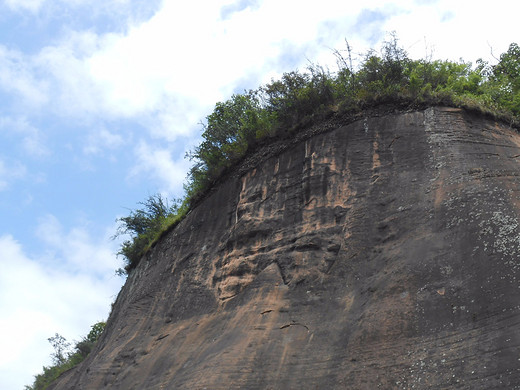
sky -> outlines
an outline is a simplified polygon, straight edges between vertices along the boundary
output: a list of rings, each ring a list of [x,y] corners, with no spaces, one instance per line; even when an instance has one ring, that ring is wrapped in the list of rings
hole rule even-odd
[[[0,0],[0,347],[0,390],[24,389],[51,359],[52,348],[47,339],[58,332],[70,341],[80,341],[94,323],[106,319],[125,278],[114,273],[124,262],[116,256],[121,240],[113,240],[118,220],[150,195],[160,193],[171,198],[183,197],[183,181],[191,164],[184,155],[200,142],[201,124],[217,102],[248,89],[254,89],[291,70],[303,70],[312,62],[336,70],[333,50],[346,50],[345,39],[351,44],[355,60],[370,48],[378,49],[391,31],[395,32],[410,57],[474,61],[480,57],[492,63],[513,42],[520,42],[517,18],[510,0],[481,1],[469,0],[334,1],[250,0]]]

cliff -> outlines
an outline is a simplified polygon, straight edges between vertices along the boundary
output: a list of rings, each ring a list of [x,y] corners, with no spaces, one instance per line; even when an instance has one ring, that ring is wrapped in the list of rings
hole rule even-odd
[[[440,107],[368,117],[355,121],[337,121],[327,130],[285,147],[266,149],[222,181],[176,228],[164,236],[132,272],[115,303],[104,334],[91,355],[80,366],[64,374],[51,389],[309,389],[520,389],[520,228],[518,221],[520,210],[520,135],[508,126],[462,110]]]

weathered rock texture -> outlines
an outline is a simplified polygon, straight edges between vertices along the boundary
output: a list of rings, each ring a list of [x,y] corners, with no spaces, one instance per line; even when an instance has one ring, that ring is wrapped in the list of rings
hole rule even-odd
[[[229,177],[154,248],[129,277],[114,306],[105,334],[87,361],[58,380],[56,389],[520,389],[520,134],[504,125],[457,109],[431,108],[421,111],[369,117],[315,136],[263,161],[240,177]]]

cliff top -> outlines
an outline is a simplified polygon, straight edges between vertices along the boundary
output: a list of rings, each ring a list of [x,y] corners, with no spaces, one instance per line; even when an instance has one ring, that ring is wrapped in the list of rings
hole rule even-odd
[[[356,70],[352,65],[349,46],[346,57],[336,50],[338,71],[333,73],[317,65],[310,65],[306,72],[294,71],[257,89],[234,95],[227,101],[217,103],[213,112],[207,116],[201,143],[188,156],[194,163],[189,173],[185,198],[169,206],[160,197],[154,196],[143,202],[144,209],[137,210],[122,220],[122,232],[134,234],[132,240],[125,242],[120,252],[127,261],[126,272],[135,267],[144,253],[154,244],[163,233],[169,230],[203,199],[216,183],[232,172],[241,173],[250,168],[264,155],[282,150],[312,135],[334,127],[336,123],[348,123],[365,117],[424,108],[430,106],[451,106],[481,113],[515,127],[519,127],[520,105],[520,47],[513,42],[495,66],[479,60],[475,66],[466,62],[411,60],[394,38],[385,43],[380,51],[369,51]],[[140,231],[149,222],[151,228]]]

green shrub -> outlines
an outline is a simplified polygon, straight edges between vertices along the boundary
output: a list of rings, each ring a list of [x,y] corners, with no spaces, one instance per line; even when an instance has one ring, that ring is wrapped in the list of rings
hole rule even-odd
[[[119,274],[127,272],[135,267],[142,256],[167,229],[182,218],[186,210],[186,208],[180,200],[174,200],[170,206],[167,199],[163,198],[160,194],[155,194],[139,204],[145,207],[135,210],[131,210],[130,214],[117,220],[120,224],[114,238],[123,235],[129,234],[131,238],[123,242],[117,255],[122,255],[126,263],[125,270],[118,270]]]
[[[32,386],[25,386],[25,390],[44,390],[63,373],[75,367],[85,359],[91,351],[105,329],[106,323],[102,321],[92,325],[89,334],[80,341],[76,343],[73,350],[70,349],[70,343],[62,336],[57,333],[48,339],[55,351],[51,354],[53,365],[48,367],[44,366],[42,373],[35,376],[35,380]]]

